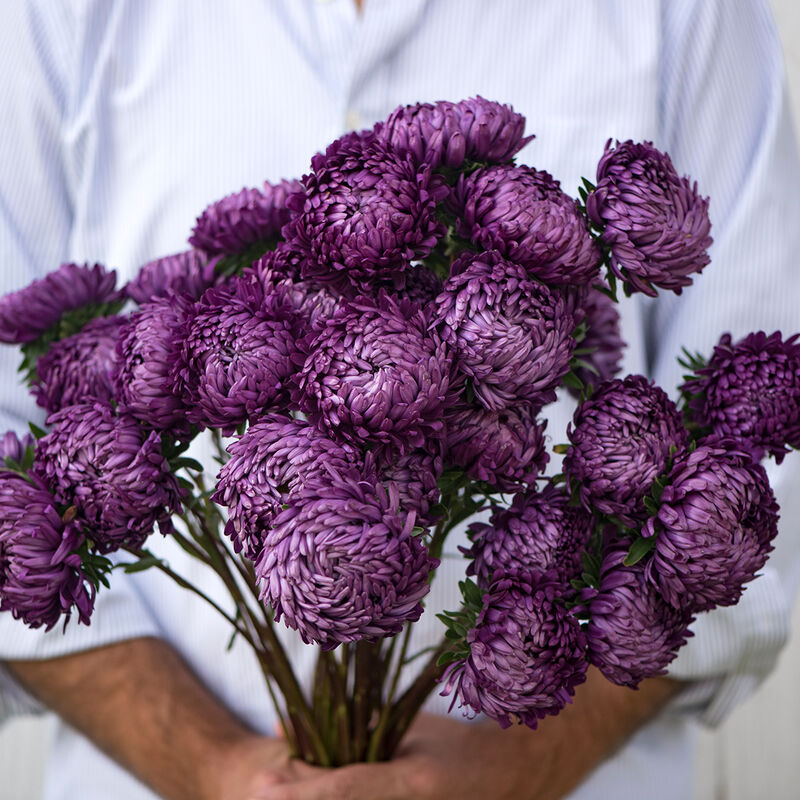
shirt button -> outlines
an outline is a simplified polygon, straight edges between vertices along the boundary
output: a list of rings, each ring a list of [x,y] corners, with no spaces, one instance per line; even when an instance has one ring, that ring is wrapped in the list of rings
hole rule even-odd
[[[348,109],[345,115],[345,124],[348,130],[356,130],[362,128],[362,117],[360,113],[353,109]]]

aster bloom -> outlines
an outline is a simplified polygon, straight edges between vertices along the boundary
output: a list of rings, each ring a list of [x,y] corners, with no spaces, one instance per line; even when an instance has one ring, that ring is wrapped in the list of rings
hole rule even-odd
[[[559,182],[549,174],[526,166],[494,166],[461,176],[453,191],[451,206],[458,220],[456,231],[482,249],[496,250],[509,260],[522,266],[536,279],[549,284],[568,284],[583,285],[589,283],[599,271],[601,252],[591,235],[585,217],[581,214],[575,201],[561,190]]]
[[[215,267],[218,259],[208,259],[205,254],[196,250],[190,250],[185,252],[156,259],[144,265],[139,271],[136,277],[125,286],[126,295],[140,305],[164,296],[171,292],[175,294],[188,294],[194,299],[198,299],[208,287],[216,282]]]
[[[418,165],[428,165],[434,168],[442,167],[459,168],[467,161],[490,163],[506,163],[534,137],[524,135],[525,117],[513,111],[511,106],[493,102],[478,96],[457,102],[440,101],[434,104],[424,103],[398,107],[385,122],[376,125],[375,130],[380,140],[392,151],[403,157],[410,157]]]
[[[625,345],[620,335],[620,317],[616,304],[607,294],[592,286],[587,291],[581,301],[580,306],[585,315],[586,335],[577,346],[581,360],[590,365],[591,369],[585,366],[578,367],[575,372],[585,388],[594,388],[604,382],[611,380],[619,371]]]
[[[588,545],[593,528],[593,519],[583,508],[570,506],[568,493],[549,483],[541,492],[531,490],[516,494],[509,508],[495,508],[488,524],[479,522],[471,524],[468,532],[473,546],[463,552],[472,560],[466,574],[476,576],[479,587],[489,587],[494,574],[522,571],[552,571],[563,585],[580,576],[582,569],[582,555]]]
[[[427,448],[414,450],[405,454],[399,453],[390,448],[380,448],[374,453],[368,453],[368,468],[376,469],[376,478],[385,485],[392,484],[397,491],[400,508],[406,512],[414,511],[418,526],[427,527],[437,518],[432,513],[433,507],[439,502],[441,494],[437,482],[442,473],[443,467],[440,442],[432,441]]]
[[[26,449],[35,447],[35,441],[30,433],[26,434],[20,439],[14,431],[8,430],[0,439],[0,469],[2,469],[3,463],[7,459],[21,465],[24,460]]]
[[[180,489],[162,454],[160,434],[153,432],[147,435],[134,417],[125,413],[115,414],[109,405],[96,402],[71,405],[47,418],[51,431],[37,442],[34,469],[44,477],[59,504],[76,507],[99,552],[107,553],[125,546],[140,547],[157,523],[163,534],[171,530],[171,514],[180,510]]]
[[[487,409],[498,410],[525,402],[540,407],[556,398],[556,389],[567,372],[575,343],[573,336],[575,318],[562,295],[530,279],[523,268],[507,261],[495,250],[478,254],[468,253],[458,258],[451,267],[451,274],[437,300],[436,318],[443,337],[455,350],[460,370],[472,380],[475,395]]]
[[[93,607],[95,592],[82,571],[82,560],[77,551],[85,540],[77,522],[64,522],[56,509],[55,499],[40,478],[33,473],[27,478],[13,472],[3,470],[0,474],[0,611],[8,611],[34,629],[43,626],[50,631],[63,616],[67,620],[74,611],[83,623],[88,624]]]
[[[650,491],[655,480],[667,470],[672,454],[681,454],[687,446],[688,436],[676,406],[663,391],[641,375],[629,375],[623,380],[616,379],[602,384],[590,398],[579,405],[567,432],[571,443],[564,461],[564,471],[571,486],[580,486],[580,499],[587,509],[614,516],[630,527],[635,527],[645,514],[643,499]]]
[[[496,411],[487,410],[477,403],[459,402],[446,412],[445,419],[446,426],[445,449],[448,463],[461,467],[472,479],[488,483],[502,491],[514,491],[533,484],[549,460],[545,439],[546,420],[541,422],[536,419],[536,410],[526,403]]]
[[[404,272],[410,268],[410,261],[425,258],[445,231],[434,215],[442,184],[432,182],[429,169],[418,172],[412,164],[386,151],[372,133],[350,133],[330,145],[324,154],[317,154],[312,160],[312,172],[303,178],[305,194],[292,196],[290,207],[297,216],[284,230],[284,238],[306,256],[302,268],[303,277],[341,286],[348,283],[364,289],[377,280],[388,280],[402,286]]]
[[[183,347],[177,368],[178,386],[183,390],[188,420],[199,425],[222,428],[225,433],[269,408],[279,406],[284,398],[287,380],[295,371],[292,361],[299,332],[297,314],[282,295],[277,293],[266,294],[263,285],[249,275],[233,279],[228,286],[210,288],[196,305],[186,324]]]
[[[72,404],[93,399],[109,402],[114,396],[113,373],[116,365],[117,353],[116,348],[118,339],[126,324],[126,319],[118,316],[96,318],[87,323],[79,332],[51,344],[46,354],[38,358],[32,392],[38,405],[50,413]]]
[[[333,435],[360,445],[365,442],[391,444],[403,453],[415,448],[428,448],[430,438],[442,438],[442,415],[451,401],[451,360],[446,348],[436,332],[429,329],[429,321],[418,306],[406,300],[397,300],[382,292],[376,299],[363,297],[344,304],[309,343],[305,364],[297,376],[293,399],[312,421]]]
[[[219,473],[216,493],[212,499],[229,509],[229,518],[224,530],[237,550],[253,561],[262,549],[264,537],[277,513],[287,504],[292,502],[300,489],[314,477],[325,479],[332,473],[362,466],[359,451],[349,445],[336,442],[308,423],[277,414],[269,414],[252,424],[242,436],[228,447],[229,459]]]
[[[642,532],[644,536],[655,536],[655,549],[647,567],[647,576],[657,586],[667,602],[677,608],[689,606],[698,611],[737,603],[745,583],[753,579],[765,563],[777,533],[778,507],[764,469],[746,454],[721,441],[708,440],[693,451],[676,460],[660,499],[660,507],[656,515],[648,520]]]
[[[118,357],[114,376],[116,397],[130,414],[155,430],[168,430],[172,436],[183,438],[189,434],[189,426],[186,420],[187,408],[174,379],[175,366],[181,352],[186,322],[194,307],[188,296],[169,295],[143,304],[139,310],[130,315],[117,343]]]
[[[304,280],[299,277],[299,271],[291,276],[289,260],[277,249],[270,252],[243,271],[242,278],[248,280],[256,280],[262,285],[265,295],[278,294],[297,314],[300,333],[304,335],[323,326],[338,307],[344,297],[329,286],[323,285],[311,280]]]
[[[612,148],[610,139],[597,168],[597,188],[587,196],[586,207],[590,220],[602,230],[601,241],[610,250],[610,270],[632,290],[655,296],[655,287],[681,292],[682,288],[691,284],[691,274],[700,272],[710,261],[707,251],[712,242],[708,212],[709,200],[698,195],[697,185],[679,177],[668,155],[657,150],[650,142],[636,143],[629,140]]]
[[[424,265],[420,264],[413,267],[406,273],[405,282],[402,288],[394,290],[399,297],[408,299],[418,304],[426,311],[430,309],[443,288],[443,284],[433,271]]]
[[[192,246],[204,252],[209,256],[240,254],[257,245],[267,246],[280,236],[281,229],[291,218],[286,202],[291,194],[303,191],[298,181],[282,181],[277,184],[265,183],[262,189],[250,188],[227,196],[208,206],[198,218],[189,241]]]
[[[25,343],[34,341],[60,321],[65,314],[88,306],[86,319],[105,313],[106,306],[119,302],[121,295],[116,289],[116,272],[107,272],[100,263],[93,266],[67,263],[43,278],[34,281],[23,289],[0,297],[0,343]]]
[[[575,687],[584,681],[586,672],[585,639],[577,619],[565,609],[561,600],[562,585],[549,574],[519,574],[500,576],[492,582],[483,598],[483,608],[474,627],[467,632],[466,640],[470,653],[465,660],[454,662],[443,676],[443,695],[454,693],[460,704],[494,719],[504,728],[510,727],[513,718],[533,729],[544,716],[558,714],[574,694]]]
[[[428,573],[439,564],[429,554],[421,539],[410,534],[416,517],[399,512],[397,495],[363,480],[360,470],[353,470],[332,480],[308,485],[300,499],[276,515],[255,568],[262,585],[261,599],[270,604],[277,618],[300,633],[303,641],[319,643],[325,649],[333,649],[340,643],[379,638],[399,633],[405,623],[418,620],[423,610],[421,600],[429,591]]]
[[[750,448],[759,460],[768,451],[780,464],[789,447],[800,448],[800,345],[797,334],[783,341],[780,331],[767,336],[761,331],[750,334],[734,344],[729,333],[723,335],[706,367],[702,368],[680,388],[689,399],[688,407],[692,420],[717,435],[734,438],[741,446]]]
[[[688,629],[693,620],[690,610],[670,606],[646,577],[643,561],[628,567],[623,565],[627,548],[609,548],[604,555],[600,572],[598,590],[588,590],[589,598],[585,605],[590,618],[586,631],[589,662],[598,668],[613,683],[635,688],[643,678],[665,674],[667,666],[692,634]]]

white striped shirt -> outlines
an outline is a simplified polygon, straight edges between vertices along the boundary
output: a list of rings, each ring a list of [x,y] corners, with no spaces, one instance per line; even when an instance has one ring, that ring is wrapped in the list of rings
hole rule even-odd
[[[711,266],[684,295],[626,301],[622,307],[627,372],[646,372],[673,393],[681,375],[675,359],[682,345],[708,352],[722,331],[800,330],[800,212],[798,164],[785,94],[779,46],[765,0],[727,0],[369,0],[361,17],[350,0],[4,0],[0,14],[0,106],[4,127],[0,147],[0,292],[16,289],[67,260],[104,262],[128,280],[146,260],[183,249],[194,218],[207,203],[247,185],[304,174],[312,154],[347,129],[366,127],[402,103],[480,95],[513,104],[537,136],[518,159],[551,172],[573,193],[582,175],[591,178],[607,138],[649,140],[670,152],[680,172],[690,174],[711,199],[714,242]],[[621,753],[596,772],[575,797],[674,798],[691,796],[687,708],[714,724],[769,672],[788,632],[788,613],[800,573],[798,458],[792,454],[774,477],[783,511],[778,551],[737,607],[702,614],[670,674],[694,682],[679,706],[647,726]],[[134,636],[155,635],[168,639],[219,697],[257,729],[272,731],[273,718],[255,662],[241,645],[226,655],[226,625],[154,572],[135,576],[113,575],[113,591],[101,593],[92,625],[43,634],[0,614],[0,659],[56,656]],[[70,729],[60,724],[46,781],[45,798],[137,800],[153,796]],[[0,366],[9,381],[0,388],[0,424],[21,428],[37,412],[25,392],[13,386],[18,352],[2,348]],[[441,632],[432,611],[456,606],[455,584],[464,562],[452,557],[441,568],[417,640],[423,646]],[[222,588],[167,540],[155,536],[151,546],[225,602]],[[1,703],[9,714],[32,706],[30,700],[6,676]],[[549,413],[552,442],[562,441],[570,407],[564,402]],[[308,671],[311,654],[293,643],[298,669]]]

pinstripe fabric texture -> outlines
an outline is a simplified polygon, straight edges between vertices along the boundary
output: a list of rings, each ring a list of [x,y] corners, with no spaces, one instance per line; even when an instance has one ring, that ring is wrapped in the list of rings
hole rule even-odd
[[[481,95],[515,104],[537,136],[519,159],[552,172],[569,192],[594,171],[607,137],[653,140],[710,195],[715,241],[710,269],[679,298],[633,299],[622,305],[627,371],[647,372],[669,390],[680,380],[675,358],[682,344],[707,351],[722,331],[800,329],[800,202],[795,191],[800,175],[784,90],[780,50],[766,4],[760,0],[494,0],[369,0],[359,17],[351,0],[72,0],[4,0],[0,16],[0,112],[6,123],[0,145],[0,292],[16,289],[67,260],[104,262],[128,280],[145,260],[183,249],[194,218],[207,203],[244,186],[303,174],[313,153],[346,130],[370,125],[400,103]],[[671,673],[693,682],[676,707],[643,730],[620,755],[599,770],[574,797],[690,797],[688,710],[715,724],[768,673],[787,634],[788,612],[800,575],[799,459],[793,454],[774,478],[784,511],[777,554],[737,607],[703,615]],[[226,655],[227,631],[189,596],[149,573],[114,576],[114,590],[101,595],[93,625],[42,635],[0,615],[0,658],[54,656],[132,636],[159,635],[171,641],[208,685],[250,724],[269,732],[274,720],[253,658],[239,645]],[[46,800],[114,798],[136,800],[153,796],[63,725],[58,732],[45,794]],[[433,611],[454,605],[453,587],[464,569],[454,541],[436,583],[415,644],[423,648],[439,634]],[[17,353],[1,349],[0,425],[19,427],[37,414],[26,395],[12,385]],[[160,536],[153,548],[224,603],[223,589]],[[2,676],[5,713],[33,708],[31,699]],[[571,409],[565,400],[552,409],[548,430],[554,441],[562,440]],[[311,656],[287,635],[299,670],[308,672]]]

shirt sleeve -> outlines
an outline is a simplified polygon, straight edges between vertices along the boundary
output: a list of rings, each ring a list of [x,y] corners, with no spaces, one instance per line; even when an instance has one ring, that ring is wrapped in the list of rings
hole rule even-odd
[[[735,339],[755,330],[794,332],[800,327],[800,262],[796,259],[800,248],[800,171],[787,94],[780,43],[766,0],[663,0],[660,115],[661,147],[669,152],[679,171],[696,179],[703,193],[710,196],[713,243],[710,266],[682,296],[661,296],[649,307],[647,342],[649,363],[656,383],[672,389],[680,384],[682,371],[675,359],[682,346],[708,354],[722,332],[730,331]],[[790,615],[800,575],[800,454],[792,453],[781,466],[766,465],[782,511],[777,547],[758,579],[748,585],[738,605],[700,614],[693,628],[695,634],[670,668],[670,675],[693,683],[681,702],[698,707],[704,722],[716,725],[769,674],[788,635]]]
[[[66,9],[72,4],[51,1],[3,0],[0,21],[0,116],[5,122],[0,147],[0,294],[20,288],[58,266],[69,251],[72,220],[71,182],[64,153],[68,130],[71,64],[79,55],[73,45],[75,22]],[[7,613],[0,614],[0,660],[51,658],[137,636],[153,636],[159,633],[127,575],[114,573],[111,591],[100,591],[90,627],[71,620],[64,633],[60,625],[48,633],[28,628]],[[23,433],[29,420],[42,423],[42,415],[20,383],[16,370],[20,359],[19,349],[0,345],[0,432],[11,428]],[[10,677],[7,671],[0,670],[0,720],[11,713],[35,710],[39,707]]]

